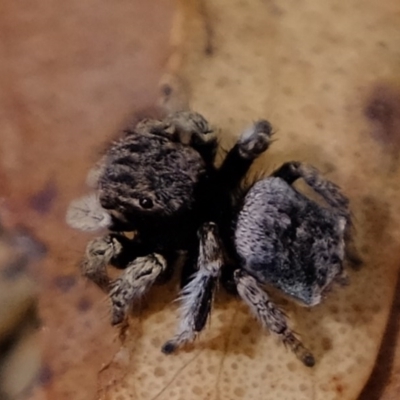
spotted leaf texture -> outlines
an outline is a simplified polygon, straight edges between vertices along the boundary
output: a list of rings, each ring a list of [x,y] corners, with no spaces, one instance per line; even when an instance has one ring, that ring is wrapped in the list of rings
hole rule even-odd
[[[383,3],[352,1],[340,5],[335,2],[295,1],[205,1],[180,1],[172,38],[174,50],[161,86],[163,94],[159,103],[171,110],[189,107],[201,113],[219,130],[222,146],[229,148],[242,130],[257,118],[268,118],[275,127],[277,140],[253,168],[254,175],[270,171],[285,161],[294,160],[306,161],[318,167],[330,179],[339,184],[350,199],[357,233],[357,243],[365,262],[360,270],[349,271],[350,285],[344,288],[335,287],[323,303],[312,309],[305,309],[290,303],[283,303],[293,326],[316,356],[317,366],[308,370],[272,336],[263,331],[239,302],[220,295],[216,302],[210,324],[193,347],[170,358],[156,352],[166,337],[172,336],[176,322],[176,308],[163,299],[157,306],[152,299],[145,314],[131,318],[129,333],[119,353],[129,355],[120,383],[106,389],[104,399],[126,391],[136,399],[354,399],[358,397],[374,366],[393,298],[399,262],[400,187],[398,154],[400,141],[398,73],[396,63],[396,42],[400,37],[396,29],[400,9],[391,2]],[[109,367],[121,369],[119,359]],[[173,300],[175,293],[171,291],[168,300]]]
[[[27,225],[48,249],[47,257],[30,271],[41,288],[39,299],[43,363],[35,386],[28,391],[30,399],[194,400],[213,399],[357,399],[374,367],[395,292],[400,252],[400,189],[398,152],[400,147],[400,78],[398,68],[400,6],[395,0],[372,1],[350,0],[345,2],[306,0],[259,1],[247,0],[182,0],[177,2],[136,0],[114,2],[38,0],[22,5],[17,2],[3,3],[0,14],[2,41],[0,116],[2,121],[0,171],[0,212],[9,225]],[[96,288],[80,279],[78,267],[86,243],[93,236],[71,230],[65,224],[65,212],[70,201],[84,194],[86,173],[99,157],[100,151],[125,120],[156,114],[157,82],[162,74],[158,106],[170,111],[191,106],[217,127],[223,147],[231,146],[241,131],[258,118],[268,118],[276,129],[276,141],[254,167],[252,174],[267,173],[285,161],[298,160],[314,164],[350,197],[357,233],[357,242],[365,262],[360,271],[349,271],[350,285],[344,288],[334,287],[324,303],[310,310],[296,306],[271,290],[271,295],[286,311],[293,327],[316,356],[317,365],[308,370],[272,336],[262,330],[242,304],[219,289],[209,326],[193,345],[171,357],[161,354],[160,347],[174,332],[178,322],[177,281],[153,289],[132,314],[124,338],[109,323],[109,303]],[[363,391],[362,400],[398,398],[398,351],[391,349],[379,359],[385,366],[388,358],[394,357],[392,376],[384,375],[376,392],[373,383]],[[386,337],[394,343],[398,324],[391,323]]]

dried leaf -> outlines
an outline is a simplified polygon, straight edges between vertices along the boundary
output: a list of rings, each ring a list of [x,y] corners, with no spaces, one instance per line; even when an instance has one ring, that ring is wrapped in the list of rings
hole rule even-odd
[[[400,35],[395,26],[399,21],[393,4],[352,0],[342,4],[306,0],[299,2],[195,0],[180,2],[173,33],[174,48],[162,86],[161,105],[171,110],[188,106],[201,113],[221,130],[220,135],[224,147],[231,146],[238,134],[252,121],[261,117],[269,118],[277,131],[277,140],[254,168],[255,173],[261,170],[270,171],[284,161],[296,159],[314,164],[340,185],[351,200],[357,231],[357,242],[365,262],[360,271],[350,271],[350,286],[343,288],[334,288],[324,303],[310,310],[287,303],[286,308],[295,329],[316,355],[318,365],[308,370],[273,337],[262,331],[243,306],[236,300],[221,294],[215,306],[210,325],[192,348],[171,357],[161,355],[159,349],[164,340],[172,336],[177,319],[177,308],[169,303],[176,295],[175,290],[151,292],[147,308],[140,317],[132,317],[130,331],[122,347],[130,351],[129,373],[111,388],[104,398],[139,399],[312,399],[355,399],[362,389],[373,367],[392,302],[398,268],[400,212],[399,145],[400,87],[396,85],[396,55],[394,51]]]
[[[393,297],[399,253],[399,177],[398,165],[399,121],[397,45],[399,41],[399,6],[395,1],[380,2],[353,0],[342,2],[289,1],[181,0],[173,29],[173,51],[163,83],[161,104],[167,109],[185,108],[188,103],[220,128],[223,147],[229,147],[243,128],[255,118],[269,118],[277,131],[277,141],[254,168],[254,173],[271,170],[285,160],[298,159],[317,165],[351,197],[358,233],[358,242],[366,263],[360,271],[350,272],[351,286],[333,289],[325,303],[311,310],[285,304],[293,326],[316,355],[318,363],[314,369],[306,369],[275,338],[262,331],[243,305],[220,290],[210,325],[193,347],[168,357],[160,353],[160,345],[173,334],[178,318],[175,283],[154,289],[133,317],[122,346],[107,319],[107,304],[95,288],[78,280],[77,264],[88,236],[69,231],[64,222],[66,205],[81,194],[85,173],[96,159],[101,146],[125,116],[152,103],[151,82],[157,78],[166,48],[156,42],[166,32],[169,19],[167,1],[158,2],[151,12],[148,0],[105,3],[95,0],[64,2],[46,0],[21,7],[18,2],[4,3],[0,19],[3,39],[0,100],[2,116],[1,196],[8,196],[18,223],[28,224],[50,249],[47,259],[34,271],[42,286],[40,301],[44,365],[39,378],[41,386],[32,392],[32,398],[71,399],[238,399],[355,399],[373,367]],[[46,210],[39,214],[29,199],[46,198]],[[49,197],[47,190],[50,181],[55,188]]]

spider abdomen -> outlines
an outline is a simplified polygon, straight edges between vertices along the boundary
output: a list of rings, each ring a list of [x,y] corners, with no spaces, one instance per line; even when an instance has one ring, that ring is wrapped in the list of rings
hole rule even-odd
[[[344,256],[344,221],[334,210],[324,207],[309,199],[292,187],[281,178],[271,177],[257,182],[249,191],[245,198],[243,207],[238,217],[235,233],[235,241],[237,252],[242,262],[242,267],[254,276],[261,282],[271,284],[306,305],[311,306],[319,303],[323,291],[342,270],[342,264]]]

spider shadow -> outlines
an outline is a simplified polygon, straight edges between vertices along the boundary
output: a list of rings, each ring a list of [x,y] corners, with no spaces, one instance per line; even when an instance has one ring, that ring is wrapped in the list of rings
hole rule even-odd
[[[397,278],[397,284],[395,290],[395,297],[390,312],[388,321],[374,368],[366,385],[360,395],[358,400],[378,400],[382,398],[387,384],[389,384],[391,380],[391,375],[395,358],[395,351],[400,343],[399,339],[400,335],[400,272]]]
[[[242,355],[253,360],[259,354],[260,342],[271,336],[274,337],[275,346],[284,346],[280,339],[262,327],[241,299],[228,293],[219,293],[214,309],[224,313],[231,309],[230,317],[222,318],[223,323],[219,328],[218,333],[208,340],[202,339],[199,345],[204,349],[216,351],[221,351],[226,354]],[[288,324],[302,341],[305,346],[309,348],[316,358],[318,363],[331,349],[332,340],[322,322],[323,317],[329,313],[330,304],[323,303],[317,308],[307,308],[297,304],[274,288],[268,287],[266,291],[272,300],[287,316]],[[212,315],[211,320],[207,329],[213,330]],[[292,359],[296,362],[294,354]]]
[[[364,333],[368,328],[375,315],[381,312],[381,305],[377,293],[375,274],[379,272],[376,266],[380,265],[382,256],[379,244],[390,241],[389,222],[391,217],[386,204],[377,197],[368,197],[354,199],[354,209],[358,211],[356,217],[357,232],[363,232],[362,244],[360,248],[364,262],[361,267],[348,268],[350,283],[348,287],[342,289],[337,286],[333,286],[333,290],[321,304],[311,309],[307,309],[305,314],[296,318],[297,325],[302,332],[309,330],[311,335],[315,338],[314,345],[311,349],[319,360],[330,352],[332,348],[332,335],[348,333],[346,331],[365,326]],[[338,333],[328,333],[321,322],[328,316],[334,320],[341,327]],[[388,339],[392,346],[400,326],[396,317],[394,322],[390,322],[387,333]],[[392,314],[399,314],[400,299],[393,305]],[[389,356],[381,373],[392,364],[393,358]],[[349,352],[343,355],[349,358],[353,356],[350,344],[348,345]],[[350,334],[351,340],[357,341],[356,332]],[[362,357],[360,353],[356,361],[362,363]],[[400,292],[400,283],[397,283],[396,292]],[[371,399],[369,391],[366,398]],[[387,357],[387,352],[381,357]],[[382,383],[382,379],[376,381]]]
[[[165,282],[158,282],[144,295],[142,299],[132,304],[129,316],[140,321],[147,319],[150,315],[172,306],[178,312],[178,304],[176,300],[178,299],[180,291],[179,282],[179,274],[175,270],[173,276]],[[173,304],[176,303],[176,306]]]

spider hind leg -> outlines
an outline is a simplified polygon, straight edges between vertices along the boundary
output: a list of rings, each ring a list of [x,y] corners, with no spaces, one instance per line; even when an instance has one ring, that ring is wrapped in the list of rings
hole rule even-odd
[[[339,187],[332,182],[324,178],[320,172],[314,166],[299,162],[287,162],[272,174],[273,176],[281,178],[290,184],[294,183],[297,179],[301,178],[333,208],[350,222],[349,201],[341,192]]]
[[[326,201],[338,215],[345,218],[347,222],[344,236],[346,243],[345,250],[346,258],[354,268],[359,268],[363,262],[355,243],[354,238],[354,227],[352,221],[352,217],[349,208],[349,201],[341,192],[339,187],[332,182],[324,178],[320,172],[314,167],[305,163],[297,162],[287,162],[274,172],[272,176],[281,178],[290,184],[294,183],[297,179],[301,178],[317,193]]]
[[[252,312],[257,318],[263,326],[280,338],[284,344],[290,348],[296,356],[305,366],[310,367],[314,366],[315,360],[312,354],[295,335],[288,325],[285,314],[270,300],[268,295],[261,289],[254,277],[241,270],[236,270],[234,276],[239,296],[249,307]]]

